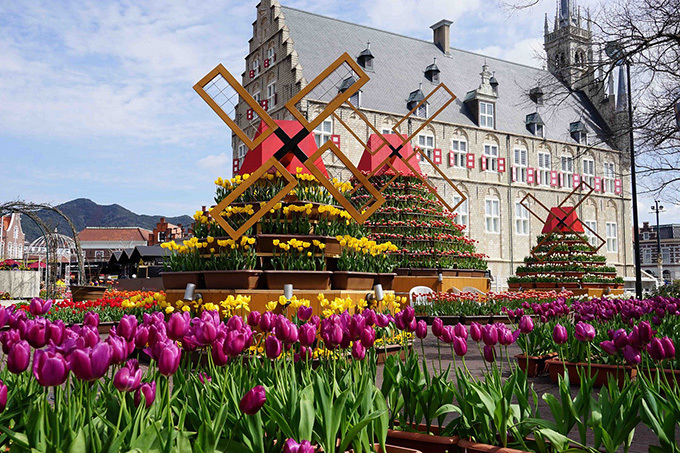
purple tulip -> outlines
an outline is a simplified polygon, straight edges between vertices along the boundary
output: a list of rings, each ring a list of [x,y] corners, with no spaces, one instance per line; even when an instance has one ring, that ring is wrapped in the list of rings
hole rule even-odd
[[[316,330],[317,332],[316,326],[310,323],[305,323],[300,327],[299,332],[299,340],[301,345],[307,347],[312,346],[316,338]]]
[[[275,316],[273,313],[269,312],[265,312],[261,315],[260,322],[260,329],[264,332],[269,332],[273,329],[275,322]]]
[[[588,342],[593,340],[595,336],[596,332],[593,326],[590,324],[580,321],[576,324],[575,331],[575,338],[580,341],[584,342]]]
[[[444,343],[451,344],[453,341],[455,337],[456,339],[455,332],[453,326],[448,325],[443,327],[442,336],[441,334],[441,339]]]
[[[261,313],[258,311],[253,311],[248,314],[247,321],[248,325],[254,328],[255,327],[259,325],[261,317]]]
[[[664,360],[666,358],[666,354],[663,345],[662,341],[658,338],[654,337],[651,341],[647,346],[647,351],[651,358],[658,361]]]
[[[668,359],[675,359],[676,353],[675,347],[673,341],[668,337],[663,337],[661,340],[665,353],[665,358]]]
[[[495,361],[496,353],[494,346],[489,345],[485,345],[483,350],[483,354],[484,358],[487,362],[491,363]]]
[[[33,373],[39,384],[45,387],[56,386],[63,384],[66,380],[69,370],[68,364],[64,357],[59,353],[40,349],[35,351],[33,363]]]
[[[141,402],[142,396],[144,397],[145,407],[148,408],[152,405],[155,399],[156,393],[156,382],[150,383],[143,383],[136,389],[134,397],[134,402],[135,406],[139,406]]]
[[[488,324],[482,327],[482,338],[486,346],[493,346],[498,343],[498,330],[494,324]]]
[[[26,331],[25,338],[33,348],[41,348],[47,344],[47,320],[40,318],[35,320],[29,320],[26,324]]]
[[[53,301],[51,300],[44,301],[44,300],[37,298],[33,298],[29,305],[29,312],[35,317],[44,315],[48,313],[52,305]]]
[[[167,325],[167,331],[168,337],[175,341],[180,339],[184,337],[187,333],[190,327],[191,315],[187,312],[174,312],[169,318]]]
[[[138,323],[137,318],[132,315],[124,315],[119,322],[116,328],[116,333],[123,338],[128,342],[132,341],[135,335]]]
[[[239,404],[239,407],[242,412],[248,415],[253,415],[257,413],[262,407],[266,401],[266,392],[264,386],[258,385],[250,390],[249,392],[244,395]]]
[[[106,343],[111,347],[112,354],[111,361],[112,364],[117,364],[122,363],[127,360],[128,356],[131,351],[129,346],[126,342],[124,338],[117,336],[111,335],[106,339]]]
[[[369,309],[365,309],[362,313],[365,319],[366,325],[372,327],[376,322],[376,314],[373,310]]]
[[[99,314],[94,312],[87,312],[84,317],[83,325],[92,326],[90,327],[96,328],[99,326],[100,320]]]
[[[137,329],[134,340],[135,348],[142,349],[147,346],[149,337],[149,328],[144,325],[140,325]]]
[[[443,329],[443,322],[439,317],[435,317],[432,323],[432,332],[435,337],[440,337],[442,333]]]
[[[480,324],[473,322],[470,326],[470,335],[475,342],[479,342],[482,338],[482,332]]]
[[[5,409],[7,405],[8,393],[8,389],[6,385],[4,384],[2,380],[0,380],[0,413],[2,413]]]
[[[311,317],[313,313],[313,309],[304,305],[302,305],[298,308],[297,315],[298,319],[302,321],[306,321]]]
[[[366,348],[370,348],[374,345],[376,337],[375,329],[369,326],[365,326],[360,335],[361,342]]]
[[[415,317],[415,312],[414,308],[410,306],[406,306],[402,311],[404,320],[404,323],[407,325],[411,323],[411,322]]]
[[[612,355],[616,354],[618,350],[618,349],[613,341],[607,340],[608,341],[604,341],[600,342],[600,346],[607,354]]]
[[[66,331],[64,323],[62,320],[58,320],[55,322],[51,322],[47,324],[47,336],[48,340],[58,346],[62,344],[65,338]]]
[[[210,350],[213,361],[216,366],[223,366],[227,364],[229,360],[229,356],[226,355],[224,351],[224,345],[225,339],[218,338],[211,346]]]
[[[68,360],[71,369],[76,376],[81,380],[90,382],[101,378],[106,372],[112,360],[112,349],[110,345],[102,342],[97,344],[91,349],[76,349],[69,355]]]
[[[453,347],[455,354],[459,356],[460,357],[464,357],[467,352],[467,341],[460,337],[454,337],[453,342]]]
[[[158,371],[165,376],[172,376],[178,369],[181,357],[181,351],[174,341],[168,341],[160,351],[158,359]]]
[[[459,323],[454,326],[454,332],[456,336],[461,338],[465,340],[467,340],[468,336],[468,333],[466,328],[463,324]]]
[[[568,334],[566,328],[560,324],[556,324],[553,330],[552,337],[554,342],[559,345],[566,343],[568,339]]]
[[[300,443],[296,442],[293,438],[288,438],[284,444],[283,453],[314,453],[314,448],[308,440],[305,440]]]
[[[504,326],[503,328],[497,329],[499,332],[498,338],[500,344],[504,346],[508,346],[512,344],[516,339],[511,330]],[[516,334],[519,335],[519,329]]]
[[[13,307],[11,309],[7,307],[1,306],[0,307],[0,329],[2,329],[6,324],[10,317],[11,316]]]
[[[643,321],[639,323],[639,334],[641,343],[643,346],[648,344],[652,339],[654,335],[651,325],[648,321]]]
[[[266,356],[270,359],[276,359],[281,355],[282,351],[282,345],[281,341],[274,336],[270,335],[265,340],[265,348]]]
[[[415,330],[415,334],[417,338],[422,339],[426,338],[427,334],[427,325],[425,321],[421,320],[417,322]]]
[[[30,361],[30,346],[25,340],[21,340],[14,343],[10,348],[7,357],[7,369],[14,374],[19,374],[27,369]]]
[[[284,316],[280,316],[275,323],[275,327],[274,331],[276,338],[283,342],[287,341],[290,330],[289,322]]]
[[[113,381],[114,386],[121,392],[130,392],[136,390],[140,385],[143,373],[139,368],[138,361],[134,359],[130,359],[115,375]]]
[[[641,361],[640,351],[629,345],[623,348],[623,355],[626,362],[632,365],[638,365]]]
[[[362,360],[365,358],[366,352],[366,348],[362,345],[360,341],[356,341],[352,344],[352,348],[351,353],[354,358],[358,360]]]
[[[242,353],[245,347],[246,341],[246,335],[244,331],[238,330],[232,330],[228,332],[223,345],[224,353],[231,357],[235,357]]]
[[[227,330],[240,330],[243,328],[244,324],[243,319],[239,316],[232,316],[227,320],[226,325]]]
[[[617,349],[622,349],[629,344],[628,336],[624,329],[620,328],[613,332],[612,336],[612,340],[615,345]]]
[[[526,315],[521,317],[519,322],[519,326],[518,326],[521,333],[526,334],[527,334],[533,331],[534,327],[534,323],[531,317]]]
[[[206,383],[210,383],[212,380],[212,379],[207,373],[201,372],[198,374],[199,380],[204,386]]]
[[[380,313],[376,315],[376,324],[377,326],[382,328],[387,327],[390,321],[390,318],[384,314]]]

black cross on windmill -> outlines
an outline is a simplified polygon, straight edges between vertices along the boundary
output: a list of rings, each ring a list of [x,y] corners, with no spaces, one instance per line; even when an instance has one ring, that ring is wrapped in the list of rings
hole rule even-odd
[[[300,144],[327,118],[338,108],[352,97],[370,79],[346,52],[287,102],[284,106],[303,127],[291,136],[270,117],[265,109],[268,105],[254,99],[221,64],[217,66],[193,87],[197,92],[232,130],[249,150],[253,150],[273,134],[283,143],[278,150],[240,185],[210,211],[210,216],[235,240],[263,217],[275,205],[297,186],[297,180],[281,163],[296,157],[335,199],[358,223],[362,223],[385,202],[384,197],[351,162],[332,140],[326,141],[310,157],[300,148]],[[248,189],[273,171],[282,175],[287,184],[254,212],[238,229],[234,229],[222,216],[223,211]],[[317,166],[325,152],[331,152],[353,176],[358,183],[357,187],[363,187],[371,196],[370,202],[358,209],[337,189],[333,183]],[[256,128],[258,135],[251,138],[236,122],[238,115],[236,111],[239,97],[249,108],[245,117],[251,121],[262,121],[266,128]],[[326,101],[326,106],[315,117],[309,118],[299,110],[298,105],[306,97]],[[349,77],[353,82],[340,92],[338,86]]]
[[[520,202],[531,214],[543,223],[542,233],[544,236],[532,250],[531,254],[539,262],[544,263],[544,256],[549,256],[560,243],[555,242],[549,250],[542,256],[536,252],[555,234],[561,234],[563,239],[568,235],[572,235],[577,239],[572,239],[589,247],[592,252],[596,253],[606,242],[598,233],[578,219],[577,209],[595,190],[583,180],[556,206],[549,208],[531,193],[524,196]],[[599,239],[599,245],[595,246],[582,236],[587,230],[593,238]],[[540,215],[533,209],[529,201],[531,201],[542,210]],[[571,200],[576,200],[577,195],[579,199],[572,205],[566,205]],[[585,193],[580,192],[585,189]]]
[[[422,91],[422,87],[411,93],[407,102],[410,111],[395,124],[391,129],[399,138],[396,143],[387,139],[351,101],[346,101],[344,106],[350,108],[355,116],[364,122],[369,131],[369,136],[373,135],[378,137],[379,141],[378,146],[372,148],[355,133],[346,120],[335,111],[333,116],[350,134],[361,146],[364,150],[372,155],[377,155],[385,146],[390,149],[389,155],[368,174],[368,178],[389,173],[395,175],[380,188],[381,193],[403,173],[397,167],[405,167],[410,170],[447,209],[453,212],[466,200],[465,196],[439,167],[442,157],[441,149],[435,149],[433,158],[417,146],[411,153],[406,150],[407,145],[457,98],[444,83],[439,83],[426,97]],[[458,194],[460,198],[458,203],[452,206],[443,198],[435,187],[415,167],[413,158],[428,162],[439,177]],[[403,135],[400,131],[402,127],[408,127],[408,133]],[[397,160],[404,165],[397,165]]]

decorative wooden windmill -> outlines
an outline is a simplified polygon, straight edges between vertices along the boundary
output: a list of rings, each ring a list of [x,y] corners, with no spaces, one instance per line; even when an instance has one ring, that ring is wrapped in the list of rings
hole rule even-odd
[[[597,252],[606,242],[597,232],[579,220],[575,210],[593,193],[594,189],[583,180],[556,206],[550,209],[531,193],[524,196],[520,202],[531,214],[543,223],[543,237],[531,251],[531,255],[539,262],[545,262],[544,256],[549,256],[559,244],[555,243],[546,253],[538,255],[537,251],[549,240],[550,236],[557,233],[563,236],[574,235],[579,242],[589,247],[591,251]],[[599,240],[599,245],[595,246],[581,236],[587,231],[594,237]],[[533,209],[531,203],[542,209],[540,214]],[[571,199],[574,205],[566,205]]]
[[[370,79],[349,54],[345,53],[287,102],[284,106],[302,126],[299,132],[290,136],[266,112],[266,101],[256,101],[221,64],[211,71],[193,87],[196,91],[251,151],[273,134],[280,140],[281,145],[274,155],[225,198],[209,211],[211,217],[234,239],[242,235],[297,186],[297,179],[281,164],[296,157],[358,223],[363,224],[367,218],[385,202],[384,197],[354,165],[331,139],[321,145],[313,155],[309,156],[298,146],[318,126],[362,87]],[[235,230],[222,216],[223,211],[250,187],[267,178],[268,173],[277,172],[287,181],[286,185],[263,204],[242,224]],[[317,163],[326,152],[332,153],[352,175],[356,185],[355,190],[360,187],[371,195],[369,202],[358,209],[337,189],[331,180],[318,168]],[[309,118],[299,110],[298,106],[305,97],[326,103],[325,108],[313,118]],[[252,138],[237,124],[236,118],[243,118],[243,112],[237,112],[239,97],[248,106],[244,116],[250,123],[250,130],[258,131]],[[342,91],[337,88],[346,80],[353,80]],[[255,127],[261,120],[266,127]]]

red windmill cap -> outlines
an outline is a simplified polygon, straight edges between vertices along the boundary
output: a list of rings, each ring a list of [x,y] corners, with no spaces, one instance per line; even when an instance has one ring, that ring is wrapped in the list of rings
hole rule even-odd
[[[548,234],[552,232],[569,233],[584,233],[585,231],[583,226],[577,215],[574,207],[553,207],[551,209],[542,231],[543,234]]]
[[[370,173],[377,169],[376,167],[390,157],[392,150],[377,134],[371,134],[367,144],[368,149],[364,150],[357,168],[364,173]],[[415,176],[410,168],[400,159],[395,156],[388,161],[404,176]],[[399,134],[382,134],[386,141],[395,148],[402,144],[406,137]],[[413,150],[410,143],[405,143],[400,154],[406,158],[413,154]],[[410,165],[421,174],[422,174],[419,164],[419,156],[414,156],[409,161]],[[389,169],[379,174],[391,174],[395,173]]]

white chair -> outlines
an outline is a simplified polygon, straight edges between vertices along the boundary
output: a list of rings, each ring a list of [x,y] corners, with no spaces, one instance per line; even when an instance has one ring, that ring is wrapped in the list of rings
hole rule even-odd
[[[446,291],[447,293],[456,294],[460,294],[461,292],[460,290],[455,287],[451,287]]]
[[[411,306],[428,304],[427,294],[433,293],[434,292],[432,288],[425,286],[414,286],[409,292],[409,301]]]
[[[486,294],[484,292],[474,287],[466,286],[463,288],[463,292],[470,292],[474,294],[478,294],[482,295]]]

